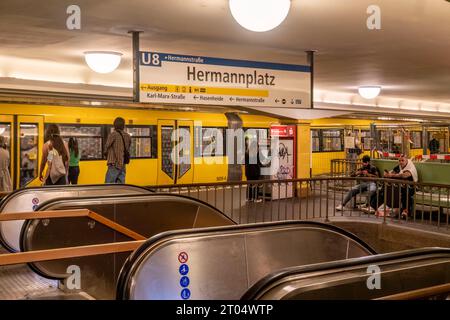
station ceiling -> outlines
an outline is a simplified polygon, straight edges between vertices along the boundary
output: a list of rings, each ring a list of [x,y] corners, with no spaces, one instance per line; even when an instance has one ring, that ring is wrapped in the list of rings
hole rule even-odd
[[[0,8],[0,87],[17,87],[21,81],[37,80],[48,86],[63,86],[68,83],[83,85],[88,92],[90,85],[105,86],[120,96],[131,95],[132,77],[131,65],[132,55],[130,30],[142,30],[141,49],[173,53],[298,64],[305,63],[304,50],[316,50],[315,99],[317,106],[325,108],[340,95],[344,102],[354,100],[359,85],[381,85],[383,89],[380,99],[391,99],[394,108],[402,108],[402,101],[418,101],[413,110],[437,111],[450,113],[450,1],[443,0],[292,0],[291,10],[285,21],[278,28],[265,33],[255,33],[244,29],[235,22],[228,7],[228,0],[109,0],[105,1],[79,0],[72,1],[50,0],[1,0]],[[96,74],[88,68],[84,61],[83,52],[90,50],[112,50],[124,53],[120,68],[109,75]],[[75,3],[81,7],[81,30],[66,29],[67,7]],[[366,25],[368,6],[374,4],[381,8],[381,30],[369,30]]]

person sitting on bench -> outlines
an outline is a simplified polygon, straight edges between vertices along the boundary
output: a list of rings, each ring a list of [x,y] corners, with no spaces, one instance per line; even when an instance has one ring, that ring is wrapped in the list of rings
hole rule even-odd
[[[344,198],[342,203],[336,207],[336,210],[342,211],[346,204],[354,197],[358,194],[362,192],[369,191],[370,195],[376,192],[376,183],[373,181],[359,181],[359,184],[355,185],[351,190],[350,189]],[[379,177],[379,172],[377,168],[370,163],[370,156],[366,155],[362,157],[363,166],[350,176],[357,177],[368,177],[375,178]]]
[[[394,209],[395,214],[395,207],[402,210],[401,218],[405,218],[412,212],[414,199],[415,187],[411,185],[402,184],[400,180],[399,183],[387,186],[387,192],[386,205]],[[417,182],[418,180],[418,174],[415,166],[412,161],[408,159],[405,155],[401,155],[399,159],[399,165],[398,165],[390,171],[385,170],[384,178],[403,180]],[[375,194],[371,197],[371,207],[376,208],[384,203],[384,188],[381,188],[378,198]],[[384,215],[383,210],[378,210],[377,215],[382,216]],[[400,193],[400,200],[398,196]]]

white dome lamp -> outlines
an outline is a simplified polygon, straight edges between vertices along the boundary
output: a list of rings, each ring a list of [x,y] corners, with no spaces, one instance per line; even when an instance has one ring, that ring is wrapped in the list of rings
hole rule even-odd
[[[380,93],[381,91],[381,87],[379,86],[360,86],[358,89],[360,96],[366,99],[373,99],[377,97]]]
[[[271,30],[275,28],[282,23],[288,14],[290,7],[290,0],[229,0],[229,6],[234,19],[243,27],[251,31],[259,32],[263,32]]]
[[[96,72],[104,74],[109,73],[115,70],[119,66],[121,59],[122,54],[117,52],[97,51],[89,51],[84,53],[86,62],[91,69]]]

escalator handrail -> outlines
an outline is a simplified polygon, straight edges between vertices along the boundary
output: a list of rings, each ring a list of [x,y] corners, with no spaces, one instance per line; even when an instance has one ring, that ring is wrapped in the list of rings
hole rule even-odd
[[[243,231],[251,229],[256,229],[263,226],[268,228],[275,227],[289,226],[293,227],[298,225],[299,226],[319,227],[319,228],[338,233],[354,241],[373,255],[377,254],[375,250],[354,234],[334,225],[313,221],[292,220],[287,221],[264,223],[259,223],[240,225],[230,226],[214,227],[198,229],[167,231],[156,235],[150,238],[127,258],[121,269],[117,285],[116,296],[117,300],[129,299],[125,295],[126,291],[125,289],[129,282],[129,277],[136,267],[136,262],[141,261],[146,257],[142,254],[150,248],[180,236],[197,236],[202,234],[206,234],[210,235],[216,232],[225,231],[231,231],[235,232],[239,231]],[[151,251],[146,253],[150,254]]]
[[[284,268],[269,274],[263,277],[247,290],[241,298],[241,300],[253,300],[261,294],[259,293],[265,291],[265,288],[269,287],[287,277],[304,275],[304,274],[316,272],[332,271],[338,269],[361,266],[368,264],[374,264],[402,259],[418,257],[430,255],[444,255],[450,257],[450,248],[430,247],[395,252],[355,258],[309,265]]]
[[[431,297],[442,294],[450,293],[450,283],[444,284],[413,290],[400,293],[382,297],[373,300],[407,300],[422,299]]]
[[[91,188],[95,187],[108,186],[121,187],[125,186],[132,187],[139,189],[145,190],[149,192],[155,192],[150,188],[129,184],[88,184],[84,185],[70,185],[58,186],[52,185],[36,187],[30,187],[18,189],[10,193],[0,201],[0,214],[2,213],[5,205],[11,198],[22,193],[26,193],[34,190],[38,191],[45,190],[57,189],[66,188],[81,189],[86,187]]]

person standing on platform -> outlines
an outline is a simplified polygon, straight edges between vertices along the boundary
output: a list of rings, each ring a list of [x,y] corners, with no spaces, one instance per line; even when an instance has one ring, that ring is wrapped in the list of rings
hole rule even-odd
[[[8,149],[7,151],[6,139],[2,136],[0,136],[0,192],[7,192],[12,191],[12,183],[10,174],[9,170],[10,164],[10,155]]]
[[[44,179],[46,185],[63,185],[67,184],[67,179],[69,156],[65,144],[62,138],[57,134],[52,134],[49,141],[48,145],[49,149],[47,156],[47,164],[48,168]]]
[[[78,184],[78,179],[80,172],[79,166],[79,162],[81,157],[81,153],[79,150],[78,142],[75,137],[74,139],[72,136],[69,140],[69,151],[70,155],[69,160],[69,172],[68,179],[70,184],[74,185]]]
[[[245,173],[247,181],[258,180],[260,179],[260,169],[258,153],[257,142],[254,140],[246,137],[245,142]],[[258,184],[248,184],[247,196],[247,200],[253,202],[259,202],[258,195]]]
[[[439,141],[433,136],[432,140],[429,142],[429,146],[430,154],[435,154],[439,153],[440,145]]]
[[[44,171],[45,167],[48,162],[48,156],[50,149],[50,138],[54,135],[60,135],[60,130],[57,124],[49,124],[47,128],[44,136],[44,140],[45,142],[43,146],[43,152],[39,173],[39,179],[45,183],[43,176]],[[63,141],[67,154],[69,154],[69,150],[68,145],[65,141]],[[67,181],[67,177],[66,175],[66,179]]]
[[[129,151],[131,144],[131,136],[125,132],[125,119],[119,117],[114,120],[114,130],[108,137],[105,148],[105,152],[107,157],[107,171],[105,179],[105,183],[116,183],[123,184],[125,183],[126,169],[126,164],[128,164],[130,160]]]

